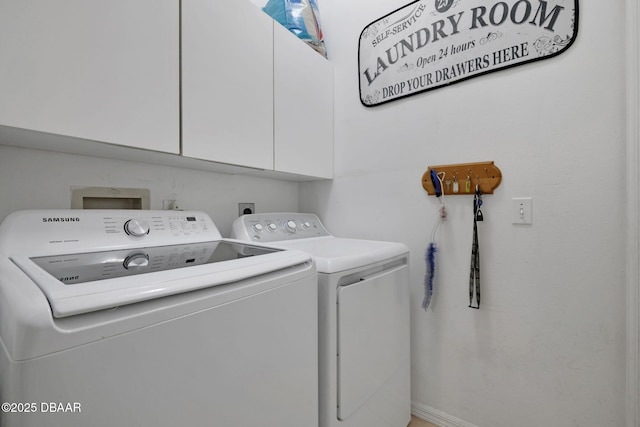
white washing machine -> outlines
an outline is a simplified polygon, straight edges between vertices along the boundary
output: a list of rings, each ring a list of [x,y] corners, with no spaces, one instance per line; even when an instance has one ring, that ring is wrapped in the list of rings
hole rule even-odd
[[[316,215],[295,213],[267,213],[241,216],[234,221],[232,237],[243,241],[267,243],[276,247],[306,251],[315,258],[318,274],[319,316],[319,349],[320,427],[406,427],[410,421],[410,352],[408,247],[399,243],[340,238],[330,235]]]
[[[317,331],[317,278],[313,261],[308,254],[293,250],[279,250],[223,239],[211,219],[205,213],[164,211],[38,210],[12,213],[0,227],[0,420],[2,427],[35,427],[138,426],[295,427],[318,426]]]

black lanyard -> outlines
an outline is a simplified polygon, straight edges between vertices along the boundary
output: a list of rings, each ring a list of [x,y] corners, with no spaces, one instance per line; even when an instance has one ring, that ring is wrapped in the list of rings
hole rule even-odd
[[[479,309],[481,296],[480,287],[480,264],[479,245],[477,227],[477,221],[483,221],[483,215],[481,210],[482,202],[481,192],[477,185],[474,197],[474,206],[473,237],[470,272],[469,287],[469,292],[470,308]],[[473,305],[474,290],[475,288],[476,306]]]

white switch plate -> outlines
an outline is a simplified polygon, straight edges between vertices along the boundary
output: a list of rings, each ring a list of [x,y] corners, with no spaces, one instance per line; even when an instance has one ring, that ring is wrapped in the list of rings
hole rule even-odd
[[[529,225],[532,224],[532,197],[527,197],[525,198],[512,198],[512,223],[515,224]]]

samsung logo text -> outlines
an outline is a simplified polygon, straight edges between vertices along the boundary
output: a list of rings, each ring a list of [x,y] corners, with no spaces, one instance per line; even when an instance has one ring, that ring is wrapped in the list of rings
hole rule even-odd
[[[46,223],[55,222],[53,223],[64,222],[79,222],[81,218],[77,217],[52,217],[48,218],[42,218],[43,222]]]

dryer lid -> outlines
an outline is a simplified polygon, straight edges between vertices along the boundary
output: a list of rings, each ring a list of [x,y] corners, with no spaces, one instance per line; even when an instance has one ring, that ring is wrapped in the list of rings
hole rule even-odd
[[[326,236],[322,237],[275,242],[274,246],[290,249],[294,249],[309,253],[315,259],[317,271],[321,273],[331,274],[365,266],[408,254],[408,249],[403,243],[343,238]]]

